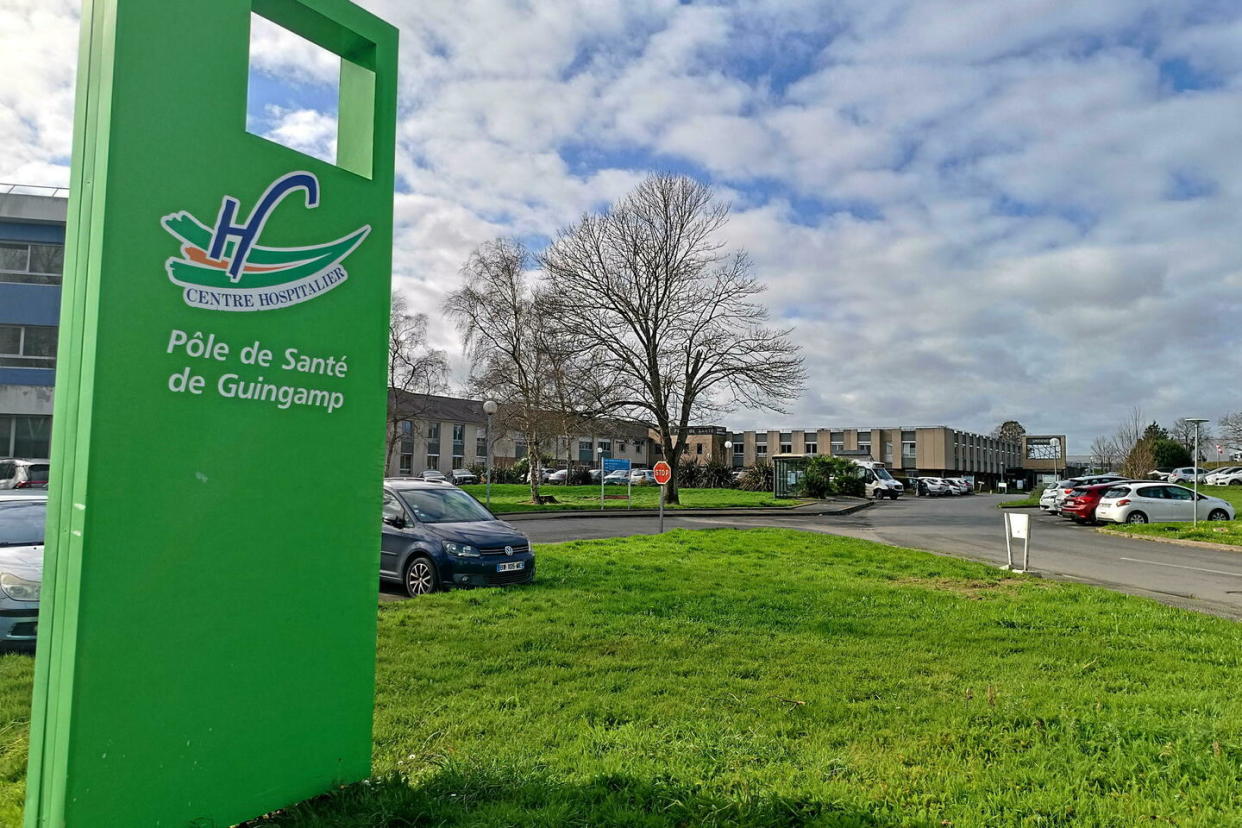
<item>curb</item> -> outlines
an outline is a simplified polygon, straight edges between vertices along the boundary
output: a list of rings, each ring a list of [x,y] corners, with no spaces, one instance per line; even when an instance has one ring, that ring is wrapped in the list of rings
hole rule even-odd
[[[1216,543],[1186,539],[1169,538],[1116,531],[1108,527],[1097,527],[1095,531],[1101,534],[1112,536],[1188,547],[1231,552],[1242,554],[1242,545]]]
[[[873,506],[872,501],[863,501],[834,508],[782,507],[671,509],[665,509],[665,518],[714,516],[725,517],[769,517],[774,515],[791,516],[846,516]],[[553,519],[565,519],[659,517],[659,511],[651,509],[628,510],[624,509],[592,510],[576,510],[533,511],[514,513],[495,513],[498,519],[509,521]]]

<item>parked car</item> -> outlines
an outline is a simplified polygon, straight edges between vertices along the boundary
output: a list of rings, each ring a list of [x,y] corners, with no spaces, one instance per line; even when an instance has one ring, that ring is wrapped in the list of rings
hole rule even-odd
[[[553,472],[545,478],[544,482],[556,485],[564,485],[567,481],[569,474],[569,469],[561,469]]]
[[[0,461],[0,490],[25,489],[46,489],[48,485],[49,473],[49,461],[43,460],[6,459]]]
[[[552,474],[554,474],[556,470],[548,467],[542,467],[538,469],[539,473],[539,478],[541,482],[546,482]],[[528,471],[523,480],[528,483],[531,482],[530,476],[530,472]]]
[[[628,485],[630,478],[630,470],[626,469],[617,469],[607,474],[603,480],[606,485]]]
[[[1039,508],[1044,511],[1054,514],[1057,506],[1056,500],[1060,489],[1064,486],[1068,484],[1068,481],[1055,481],[1046,485],[1040,496],[1040,504]]]
[[[655,485],[656,483],[653,470],[649,469],[632,469],[630,473],[630,483],[635,486],[650,485]]]
[[[917,477],[919,488],[919,494],[929,496],[942,496],[951,494],[951,488],[947,481],[942,478],[936,477]]]
[[[601,470],[598,468],[593,468],[589,470],[589,476],[592,483],[598,484],[600,480]]]
[[[1091,475],[1074,478],[1059,482],[1056,490],[1053,495],[1054,499],[1052,507],[1048,511],[1054,514],[1059,514],[1061,507],[1076,487],[1087,486],[1101,483],[1120,482],[1127,480],[1123,475],[1113,474],[1102,474],[1100,475]],[[1043,499],[1041,495],[1041,509],[1043,504]]]
[[[1205,475],[1205,482],[1209,485],[1229,485],[1229,481],[1235,478],[1242,481],[1242,470],[1242,466],[1230,466],[1213,469]],[[1238,484],[1242,486],[1242,482]]]
[[[1197,467],[1192,466],[1190,467],[1182,467],[1173,469],[1165,480],[1170,483],[1192,483],[1196,481],[1200,483],[1206,483],[1207,470]]]
[[[0,646],[9,649],[27,649],[33,646],[36,640],[43,557],[44,537],[47,503],[46,496],[21,496],[0,494]]]
[[[1171,468],[1158,468],[1150,471],[1146,475],[1148,479],[1167,481],[1169,473],[1174,470]]]
[[[410,479],[385,480],[383,492],[380,579],[400,584],[407,594],[414,597],[449,587],[498,586],[531,582],[535,574],[535,556],[528,539],[513,527],[497,518],[473,497],[457,488]]]
[[[422,480],[432,482],[441,482],[446,483],[448,480],[443,473],[436,470],[424,470],[419,476]]]
[[[1062,516],[1081,524],[1096,523],[1096,509],[1101,499],[1108,490],[1117,486],[1118,482],[1114,481],[1074,487],[1072,491],[1060,505],[1059,512]]]
[[[864,493],[866,497],[873,498],[878,501],[886,497],[895,500],[903,494],[904,486],[894,478],[883,462],[876,461],[854,460],[855,465],[859,467],[864,485]]]
[[[957,494],[964,495],[969,494],[973,494],[973,489],[970,483],[964,479],[955,477],[956,478],[945,478],[946,482],[955,488]]]
[[[1242,466],[1238,471],[1227,473],[1228,474],[1217,475],[1215,485],[1221,485],[1242,486]]]
[[[453,469],[450,474],[452,482],[457,485],[461,485],[474,484],[479,482],[478,477],[467,469]]]
[[[1107,489],[1096,507],[1095,516],[1097,520],[1118,523],[1136,523],[1188,521],[1195,519],[1216,521],[1235,519],[1235,509],[1230,503],[1222,499],[1200,494],[1197,500],[1193,491],[1183,486],[1157,483],[1122,483]]]

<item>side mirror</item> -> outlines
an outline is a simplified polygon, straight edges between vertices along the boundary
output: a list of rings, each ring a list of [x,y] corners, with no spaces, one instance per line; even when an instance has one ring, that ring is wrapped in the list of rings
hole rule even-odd
[[[397,529],[402,529],[406,527],[406,522],[404,517],[399,514],[391,514],[387,513],[383,515],[383,522]]]

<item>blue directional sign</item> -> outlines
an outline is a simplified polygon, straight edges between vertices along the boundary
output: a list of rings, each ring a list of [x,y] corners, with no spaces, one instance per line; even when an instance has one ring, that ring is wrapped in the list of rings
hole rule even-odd
[[[631,461],[627,459],[619,459],[605,458],[603,461],[603,468],[605,473],[620,470],[630,470],[631,466]]]

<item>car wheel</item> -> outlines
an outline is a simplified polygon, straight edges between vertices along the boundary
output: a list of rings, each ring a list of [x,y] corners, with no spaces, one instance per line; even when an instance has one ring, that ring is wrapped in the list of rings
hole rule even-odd
[[[1215,509],[1210,512],[1208,516],[1208,521],[1224,521],[1229,519],[1227,512],[1222,509]]]
[[[1229,485],[1234,486],[1242,486],[1242,479],[1235,479],[1230,481]]]
[[[434,564],[427,556],[419,555],[414,557],[407,563],[403,579],[403,585],[407,594],[411,597],[432,593],[439,589],[439,578]]]
[[[1142,511],[1133,511],[1126,518],[1126,523],[1135,524],[1144,524],[1148,523],[1148,518]]]

